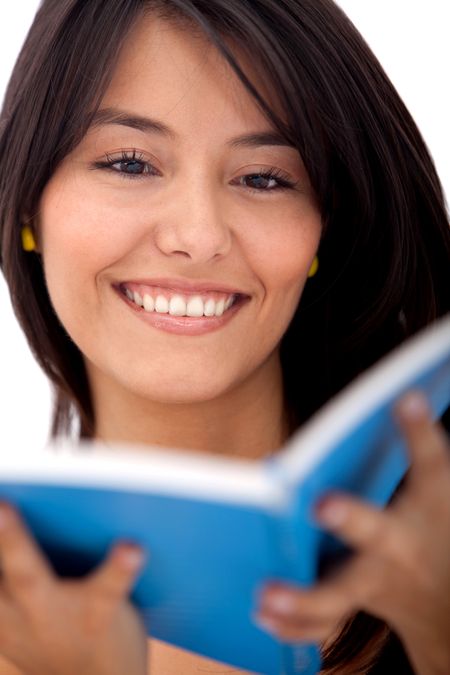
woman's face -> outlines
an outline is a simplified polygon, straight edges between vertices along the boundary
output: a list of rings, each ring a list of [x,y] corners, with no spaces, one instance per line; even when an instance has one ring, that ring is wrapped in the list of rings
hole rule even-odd
[[[258,140],[255,135],[274,131],[229,66],[202,37],[152,17],[144,18],[129,36],[96,121],[78,147],[66,157],[44,190],[40,206],[38,233],[48,289],[55,310],[66,330],[83,354],[92,383],[100,378],[121,391],[163,402],[189,402],[210,400],[232,390],[262,368],[270,368],[278,358],[278,345],[297,307],[320,238],[321,221],[305,168],[296,149],[267,138]],[[270,170],[278,174],[272,178],[260,175]],[[235,294],[238,301],[227,307]],[[186,310],[195,316],[180,316]]]

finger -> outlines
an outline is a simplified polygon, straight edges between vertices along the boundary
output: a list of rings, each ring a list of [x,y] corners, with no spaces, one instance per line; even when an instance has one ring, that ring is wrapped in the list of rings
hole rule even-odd
[[[348,562],[334,574],[310,588],[304,588],[289,584],[276,582],[268,583],[260,594],[259,613],[268,614],[287,625],[308,623],[313,624],[335,623],[365,605],[365,596],[370,594],[371,580],[372,576],[367,567],[367,560],[361,557],[355,557],[352,561]]]
[[[280,640],[286,642],[303,641],[320,642],[326,640],[332,634],[336,634],[336,622],[325,620],[298,619],[290,621],[284,620],[277,615],[266,612],[261,613],[253,616],[253,620],[259,627],[275,636]]]
[[[0,502],[0,552],[3,587],[22,604],[34,603],[40,597],[45,597],[55,582],[55,575],[51,567],[22,518],[16,509],[9,504]]]
[[[101,623],[107,614],[111,614],[122,601],[127,598],[136,580],[137,574],[141,570],[145,557],[144,551],[136,545],[122,542],[111,549],[103,563],[86,577],[83,583],[87,589],[94,608],[95,619]]]
[[[404,544],[405,532],[398,522],[386,510],[356,499],[347,494],[339,493],[329,493],[315,505],[315,516],[319,524],[334,532],[340,538],[352,547],[362,552],[373,552],[377,554],[383,553],[389,558],[395,557]]]
[[[394,409],[394,414],[408,445],[408,452],[412,462],[409,480],[409,485],[417,479],[423,483],[424,477],[436,477],[442,474],[450,476],[450,463],[449,440],[442,426],[438,423],[433,422],[430,410],[425,397],[420,391],[412,390],[400,399]]]

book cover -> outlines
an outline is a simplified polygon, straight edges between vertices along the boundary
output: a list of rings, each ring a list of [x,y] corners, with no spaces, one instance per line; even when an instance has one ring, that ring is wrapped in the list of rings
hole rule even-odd
[[[316,524],[311,514],[314,503],[328,490],[341,489],[383,507],[408,469],[407,450],[391,415],[392,405],[399,396],[412,387],[424,390],[436,419],[450,406],[450,316],[446,316],[404,343],[347,386],[289,439],[288,443],[272,457],[257,462],[229,456],[212,456],[185,450],[92,443],[53,443],[43,450],[4,446],[0,459],[0,498],[16,505],[59,575],[80,577],[101,562],[111,545],[119,539],[133,540],[149,552],[149,560],[133,590],[132,597],[152,637],[249,671],[271,675],[302,673],[312,675],[320,670],[319,645],[282,643],[251,622],[258,588],[269,578],[280,578],[308,586],[351,551]]]

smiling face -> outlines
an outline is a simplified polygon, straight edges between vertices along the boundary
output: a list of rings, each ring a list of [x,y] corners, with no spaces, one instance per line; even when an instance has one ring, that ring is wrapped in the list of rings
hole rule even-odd
[[[128,38],[95,124],[75,150],[65,158],[43,192],[37,226],[47,284],[53,306],[68,334],[83,353],[94,390],[111,386],[118,392],[161,402],[197,402],[217,398],[261,372],[273,373],[279,366],[278,346],[298,304],[320,238],[321,222],[308,177],[297,150],[267,138],[236,141],[241,137],[275,131],[227,64],[210,44],[199,36],[152,17],[143,18]],[[166,314],[168,307],[179,317]]]

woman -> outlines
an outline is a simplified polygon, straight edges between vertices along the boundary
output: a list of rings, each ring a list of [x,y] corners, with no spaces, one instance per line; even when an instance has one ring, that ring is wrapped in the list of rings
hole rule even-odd
[[[355,376],[404,339],[449,310],[450,231],[440,183],[421,136],[384,72],[348,19],[330,0],[213,0],[57,0],[44,0],[15,68],[3,107],[0,146],[2,265],[18,317],[35,354],[56,389],[53,436],[68,434],[79,418],[79,437],[155,444],[258,458],[274,452],[303,421]],[[257,609],[258,619],[282,638],[322,642],[325,673],[372,673],[389,668],[422,674],[446,672],[449,659],[450,465],[444,428],[432,424],[419,396],[409,396],[398,418],[413,458],[408,480],[385,513],[344,496],[332,507],[335,531],[358,551],[342,571],[307,591],[271,584]],[[148,665],[145,634],[127,595],[138,572],[139,556],[120,545],[94,573],[81,580],[58,580],[14,511],[5,507],[0,532],[3,575],[0,609],[0,654],[13,666],[30,675],[77,673],[193,672],[212,663],[150,639]]]

